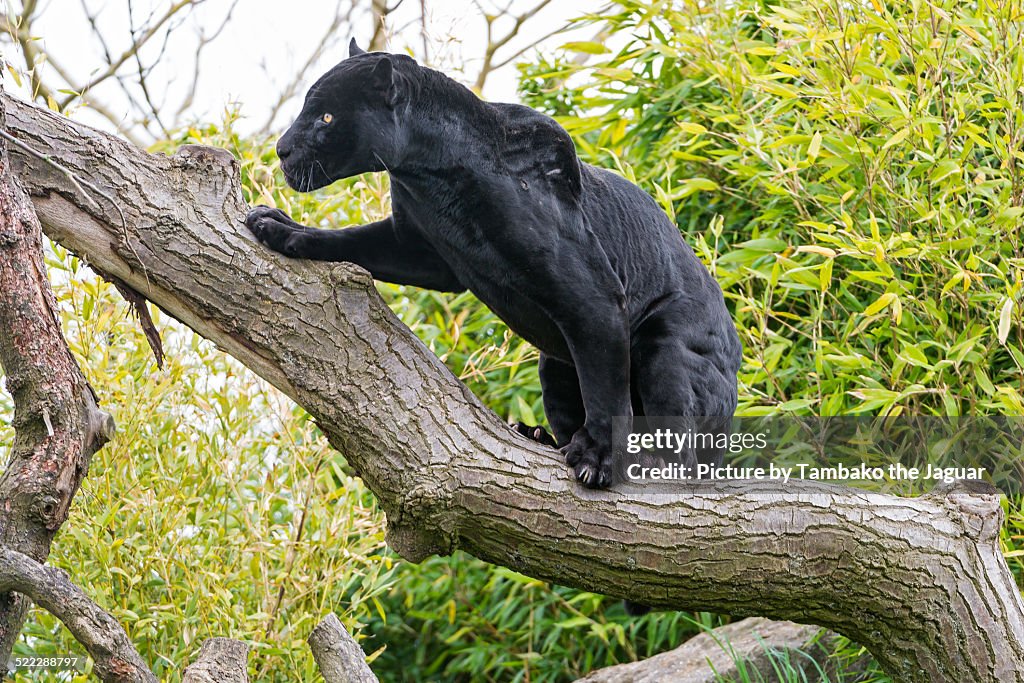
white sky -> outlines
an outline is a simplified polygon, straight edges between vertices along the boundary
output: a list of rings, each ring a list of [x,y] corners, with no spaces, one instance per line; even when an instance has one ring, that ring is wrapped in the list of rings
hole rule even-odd
[[[218,120],[224,107],[237,102],[252,129],[262,126],[284,84],[297,72],[327,28],[337,0],[241,0],[222,34],[205,49],[195,102],[186,112],[186,120]],[[486,43],[485,23],[473,0],[427,0],[432,62],[453,77],[468,83],[475,78]],[[101,63],[102,49],[91,34],[80,0],[41,0],[42,8],[33,33],[43,39],[43,46],[80,83],[86,82]],[[150,80],[151,98],[172,115],[192,82],[198,30],[214,31],[232,4],[230,0],[206,0],[171,37]],[[523,27],[522,35],[497,54],[499,59],[583,14],[599,10],[607,0],[555,0]],[[344,27],[335,47],[301,79],[300,97],[282,111],[274,126],[281,130],[297,112],[302,94],[322,72],[347,55],[349,38],[354,36],[365,49],[371,35],[371,17],[364,15],[356,18],[354,31]],[[97,19],[112,54],[119,55],[130,44],[127,0],[86,0],[90,7],[102,7]],[[419,53],[422,41],[417,20],[420,10],[419,0],[405,0],[389,18],[392,35],[388,49],[399,52],[410,46]],[[483,97],[497,101],[515,101],[517,72],[513,64],[490,75]],[[98,86],[93,95],[118,114],[127,111],[127,104],[115,86]],[[161,14],[171,0],[135,0],[136,16],[142,21],[153,8]],[[588,39],[597,29],[592,26],[572,35],[547,39],[542,46],[549,51],[570,40]],[[112,127],[101,118],[83,110],[76,117],[107,129]],[[154,40],[146,48],[144,63],[161,52],[160,41]],[[532,6],[536,0],[511,0],[515,12]],[[20,9],[20,0],[3,0],[16,11]],[[5,88],[17,89],[5,72]],[[498,23],[495,32],[502,35],[507,24]],[[529,59],[535,52],[529,51],[522,59]],[[464,64],[465,74],[457,73]]]

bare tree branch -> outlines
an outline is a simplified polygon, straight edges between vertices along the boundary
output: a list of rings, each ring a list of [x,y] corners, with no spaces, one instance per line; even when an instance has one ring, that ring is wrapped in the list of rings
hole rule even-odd
[[[138,37],[133,38],[132,44],[119,57],[109,64],[105,70],[82,85],[77,87],[68,82],[75,94],[66,96],[60,103],[60,109],[64,109],[72,102],[116,74],[123,64],[137,55],[140,50],[156,35],[160,32],[164,25],[182,10],[200,4],[206,0],[176,0],[159,19],[144,29]]]
[[[107,63],[112,63],[113,59],[111,51],[105,37],[104,32],[99,29],[98,22],[98,18],[99,12],[93,12],[90,8],[87,0],[80,0],[80,5],[89,25],[94,37],[100,45]]]
[[[521,57],[527,52],[536,47],[548,39],[554,36],[564,32],[572,26],[571,22],[561,25],[545,34],[516,51],[512,53],[505,58],[492,64],[491,69],[492,72],[502,68],[510,64]],[[599,32],[593,40],[601,40],[607,37],[607,33]],[[589,56],[585,53],[581,53],[585,58]]]
[[[231,4],[226,15],[220,24],[211,34],[207,34],[204,28],[199,28],[198,41],[194,63],[193,74],[188,92],[180,103],[175,114],[175,120],[179,119],[194,103],[203,64],[202,55],[207,46],[218,38],[231,21],[240,0],[232,0]]]
[[[428,23],[427,0],[420,0],[420,15],[419,19],[420,23],[421,50],[420,59],[425,63],[430,63],[430,45]]]
[[[63,111],[76,102],[81,102],[105,118],[134,143],[141,144],[141,140],[132,128],[138,125],[154,138],[167,137],[170,129],[176,125],[181,113],[176,114],[174,123],[169,125],[161,114],[165,103],[155,101],[147,80],[148,75],[161,60],[170,40],[186,15],[207,0],[174,0],[159,17],[155,4],[141,27],[137,28],[133,3],[128,3],[131,43],[119,56],[113,58],[110,46],[98,24],[99,13],[91,10],[87,0],[80,0],[92,36],[98,43],[104,55],[105,62],[100,72],[82,85],[60,62],[53,49],[42,50],[36,44],[34,22],[41,11],[35,2],[26,4],[14,23],[5,20],[0,23],[0,33],[8,34],[18,46],[26,65],[34,98],[51,103]],[[110,80],[114,80],[139,117],[127,123],[128,116],[115,113],[109,106],[94,95],[94,89]],[[161,48],[148,65],[143,62],[142,50],[157,37],[161,40]],[[203,49],[208,41],[200,28],[195,65],[198,70]],[[47,83],[42,73],[45,67],[51,68],[61,83]],[[123,69],[130,62],[134,64],[137,78],[129,82]],[[195,78],[183,100],[183,105],[194,100]],[[76,58],[83,52],[78,45],[75,53]],[[63,97],[58,97],[58,91],[64,93]]]
[[[18,48],[28,72],[34,100],[51,103],[62,111],[76,102],[98,113],[138,146],[148,139],[166,139],[195,103],[207,46],[220,36],[233,17],[238,0],[231,0],[211,32],[200,26],[195,33],[195,56],[187,72],[193,77],[176,103],[168,102],[159,94],[169,92],[165,87],[152,87],[150,76],[162,62],[164,52],[173,41],[180,41],[180,26],[206,0],[166,0],[148,5],[148,15],[140,18],[133,2],[128,2],[131,43],[119,53],[112,46],[100,20],[101,12],[91,0],[78,0],[88,26],[88,38],[97,44],[102,55],[98,72],[83,83],[66,67],[70,60],[62,45],[38,43],[35,22],[44,11],[34,2],[26,3],[21,14],[10,19],[0,18],[0,34],[7,34]],[[373,23],[368,50],[385,50],[392,32],[417,31],[421,61],[430,63],[431,49],[427,0],[421,0],[405,25],[396,29],[390,21],[403,0],[336,0],[335,11],[321,37],[295,72],[285,79],[279,95],[257,135],[268,135],[286,104],[292,101],[310,77],[310,71],[338,41],[351,35],[351,27],[367,13]],[[467,61],[481,66],[473,79],[478,90],[482,89],[491,73],[508,65],[565,27],[550,30],[505,54],[515,37],[525,38],[523,26],[551,4],[551,0],[536,0],[517,15],[516,0],[505,0],[489,9],[476,3],[486,23],[487,46],[483,55]],[[511,23],[499,36],[495,30],[507,20]],[[281,77],[278,68],[267,76],[274,82]],[[128,100],[123,114],[113,103]],[[84,51],[76,45],[73,58],[78,61]],[[148,48],[159,42],[155,55]]]
[[[150,120],[156,123],[162,137],[166,139],[170,137],[169,131],[163,122],[160,113],[160,105],[154,102],[150,93],[147,80],[148,74],[152,69],[144,66],[138,50],[131,56],[137,68],[137,77],[136,82],[140,89],[146,106],[142,110],[146,112],[143,123],[147,125]],[[160,50],[161,56],[166,49],[167,43],[173,29],[169,29],[164,35],[164,39]],[[130,28],[130,33],[134,37],[137,31],[134,25],[133,13],[129,10]],[[160,55],[154,58],[154,64],[159,61]],[[131,0],[129,0],[129,9],[132,5]]]
[[[6,17],[0,25],[3,33],[9,34],[19,47],[23,56],[30,81],[32,96],[49,100],[53,98],[53,91],[43,83],[39,73],[41,66],[40,61],[42,56],[36,45],[31,32],[31,25],[36,5],[36,1],[25,2],[21,13],[13,25]]]
[[[371,0],[371,10],[372,30],[371,39],[367,49],[370,51],[381,51],[386,48],[387,36],[387,18],[391,11],[397,7],[389,7],[387,0]]]
[[[493,33],[493,25],[498,18],[509,14],[511,7],[510,2],[499,15],[488,14],[479,3],[474,0],[484,16],[487,24],[487,46],[484,53],[482,64],[475,83],[475,87],[478,91],[482,90],[487,78],[497,67],[493,64],[496,53],[519,34],[524,24],[550,4],[551,0],[542,0],[524,12],[514,17],[514,24],[500,37],[495,37]],[[523,49],[519,54],[538,44],[541,39],[537,39]]]
[[[51,53],[43,54],[37,47],[33,34],[34,2],[31,7],[27,5],[15,24],[11,24],[6,20],[0,21],[0,33],[9,35],[20,48],[30,80],[32,98],[56,103],[56,89],[49,86],[44,82],[40,73],[44,63],[52,69],[64,83],[63,89],[79,92],[71,75]],[[118,132],[135,144],[142,147],[142,142],[125,124],[126,116],[116,114],[105,105],[89,96],[83,94],[82,101],[112,124]],[[106,51],[108,46],[104,43],[100,46]]]

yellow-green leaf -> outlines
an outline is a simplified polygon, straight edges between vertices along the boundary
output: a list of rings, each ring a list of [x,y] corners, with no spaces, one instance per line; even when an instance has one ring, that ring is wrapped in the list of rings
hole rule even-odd
[[[795,250],[799,253],[811,253],[823,256],[831,259],[838,255],[836,251],[827,247],[816,245],[801,245]]]
[[[707,129],[703,126],[699,124],[685,121],[677,122],[678,127],[685,132],[697,135],[702,134],[707,132]]]
[[[822,140],[822,136],[820,132],[815,132],[808,147],[807,155],[810,160],[813,161],[818,157],[820,151]]]
[[[998,339],[1001,344],[1005,345],[1009,335],[1014,304],[1012,297],[1008,297],[1001,308],[998,326]]]
[[[885,151],[905,140],[908,136],[910,132],[910,127],[904,127],[883,144],[881,150]]]
[[[864,310],[864,314],[868,316],[874,315],[889,307],[897,297],[895,293],[890,292],[886,292]]]
[[[822,292],[826,291],[830,288],[832,277],[834,260],[830,258],[824,263],[822,265],[819,275],[819,285]]]
[[[700,191],[713,191],[719,188],[718,184],[709,179],[701,177],[695,177],[687,180],[682,183],[682,187],[675,195],[676,199],[684,198]]]
[[[8,62],[7,68],[18,87],[22,87],[22,82],[20,74],[18,70],[14,68],[15,67]]]
[[[610,51],[605,45],[600,43],[589,41],[574,41],[562,45],[563,50],[581,53],[592,54],[602,54]]]

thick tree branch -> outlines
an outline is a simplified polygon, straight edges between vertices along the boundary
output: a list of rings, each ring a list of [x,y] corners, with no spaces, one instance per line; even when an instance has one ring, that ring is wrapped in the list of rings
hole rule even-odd
[[[56,302],[50,288],[43,260],[41,231],[30,201],[10,168],[6,141],[0,138],[0,331],[0,361],[6,374],[6,384],[15,404],[14,428],[16,433],[7,467],[0,476],[0,546],[15,549],[42,563],[48,555],[51,541],[66,517],[73,497],[85,475],[92,454],[110,439],[114,430],[112,418],[98,409],[95,397],[67,347],[60,328]],[[6,663],[23,623],[28,601],[21,596],[0,588],[0,664]],[[0,101],[0,132],[4,129],[4,100]]]
[[[289,260],[258,246],[239,222],[244,215],[235,162],[226,151],[186,146],[173,157],[147,154],[122,141],[32,106],[8,100],[10,129],[28,145],[47,149],[66,166],[117,199],[128,219],[127,241],[114,208],[87,202],[63,174],[30,155],[16,154],[16,165],[48,235],[128,285],[236,357],[305,407],[377,496],[388,517],[388,542],[413,561],[458,549],[535,577],[666,608],[706,610],[819,624],[860,641],[900,681],[1024,682],[1024,603],[997,545],[1002,515],[997,497],[955,490],[909,499],[796,482],[786,494],[730,484],[694,486],[692,495],[653,494],[629,497],[617,491],[586,491],[572,481],[557,453],[517,436],[489,411],[406,329],[381,300],[366,273],[351,265]]]

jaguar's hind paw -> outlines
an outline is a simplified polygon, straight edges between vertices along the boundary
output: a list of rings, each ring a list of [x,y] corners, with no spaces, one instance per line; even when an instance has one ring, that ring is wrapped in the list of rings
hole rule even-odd
[[[521,421],[509,424],[517,433],[541,444],[552,447],[558,447],[552,435],[543,428],[538,426],[531,426]]]

